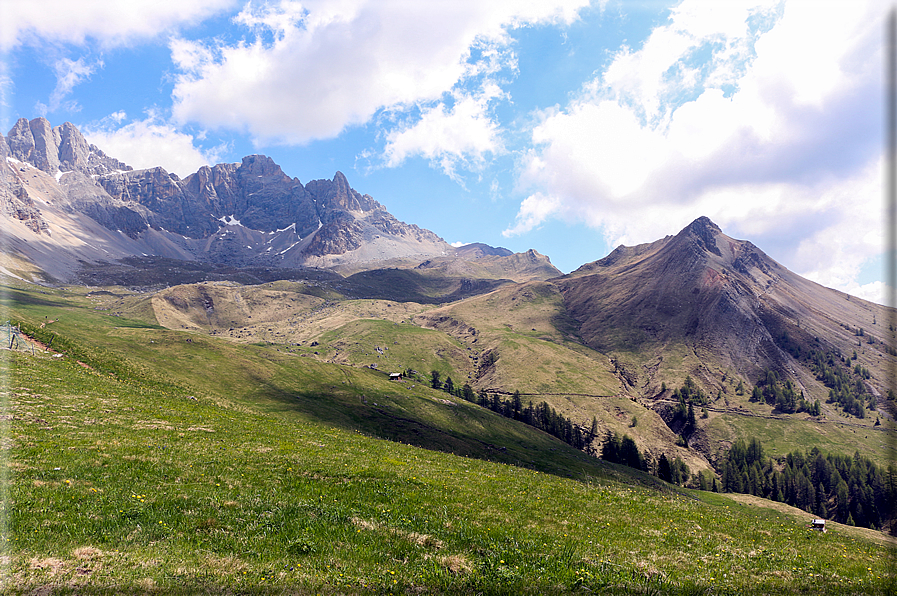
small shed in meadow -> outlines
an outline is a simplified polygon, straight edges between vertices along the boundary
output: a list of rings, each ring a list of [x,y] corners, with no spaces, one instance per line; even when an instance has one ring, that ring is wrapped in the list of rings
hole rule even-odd
[[[826,520],[822,519],[813,519],[811,523],[811,528],[822,532],[826,532]]]
[[[401,380],[402,378],[402,373],[396,372],[394,372],[389,374],[389,378],[391,381],[396,380]]]

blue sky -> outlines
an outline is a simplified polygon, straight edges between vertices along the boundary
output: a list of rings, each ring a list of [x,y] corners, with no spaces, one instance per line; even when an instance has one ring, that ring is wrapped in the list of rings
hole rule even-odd
[[[883,294],[882,43],[886,2],[867,0],[751,0],[656,2],[565,0],[490,0],[415,2],[380,0],[134,0],[128,1],[0,0],[0,128],[5,134],[19,117],[46,116],[54,126],[70,120],[103,150],[137,168],[160,165],[184,177],[205,163],[234,162],[251,153],[265,153],[303,183],[344,171],[355,190],[372,195],[400,219],[432,230],[450,242],[482,242],[518,251],[535,248],[565,272],[606,255],[615,245],[648,242],[676,232],[700,215],[708,215],[730,236],[751,240],[787,267],[820,283],[880,302]]]

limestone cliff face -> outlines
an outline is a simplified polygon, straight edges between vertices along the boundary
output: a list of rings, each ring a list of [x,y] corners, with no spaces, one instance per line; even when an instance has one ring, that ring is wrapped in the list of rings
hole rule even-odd
[[[22,180],[17,176],[13,164],[9,163],[7,159],[11,154],[5,138],[0,133],[0,216],[5,216],[25,224],[27,228],[37,235],[46,234],[48,230],[48,224],[42,217],[40,212],[29,195]]]
[[[434,260],[460,274],[511,279],[549,278],[560,274],[544,256],[533,253],[515,255],[503,249],[455,250],[434,232],[397,220],[382,204],[352,188],[346,176],[338,170],[332,179],[313,180],[304,185],[284,172],[269,156],[248,155],[239,162],[204,166],[182,179],[160,167],[135,170],[89,143],[73,123],[53,127],[45,118],[19,119],[6,137],[0,136],[0,216],[25,224],[29,234],[51,235],[56,225],[66,230],[68,260],[93,262],[99,252],[104,260],[133,255],[161,255],[237,266],[292,267],[314,266],[353,271],[376,268],[389,261],[390,266],[413,266]],[[23,236],[17,246],[50,263],[52,250],[34,251]],[[450,265],[475,260],[476,266]]]
[[[70,215],[86,215],[110,231],[126,235],[130,239],[155,245],[159,234],[196,259],[270,266],[334,265],[442,254],[452,249],[434,233],[396,220],[379,202],[352,189],[345,175],[338,171],[332,179],[313,180],[306,185],[288,175],[269,157],[260,154],[243,157],[242,162],[204,166],[183,180],[159,167],[135,170],[90,144],[70,122],[54,128],[45,118],[17,121],[6,138],[2,138],[3,154],[54,178],[63,195],[54,205]],[[5,215],[30,223],[35,232],[49,230],[38,206],[30,199],[28,190],[11,170],[4,179],[0,207]],[[134,254],[145,254],[145,250],[134,247]]]
[[[7,143],[10,156],[20,161],[28,163],[51,175],[55,175],[60,172],[79,171],[89,175],[101,174],[119,170],[131,170],[129,166],[113,158],[108,157],[94,145],[90,145],[76,127],[68,122],[54,128],[45,118],[40,117],[29,121],[23,118],[18,120],[8,134]]]

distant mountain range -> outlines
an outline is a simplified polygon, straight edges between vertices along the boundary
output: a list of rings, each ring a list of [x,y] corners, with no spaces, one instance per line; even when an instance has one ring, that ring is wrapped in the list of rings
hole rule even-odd
[[[293,268],[317,267],[349,272],[391,266],[440,265],[440,259],[469,263],[480,261],[497,274],[507,268],[508,280],[543,279],[561,274],[546,257],[532,250],[518,258],[509,251],[479,244],[456,249],[432,232],[398,220],[373,198],[355,191],[340,171],[330,180],[314,180],[304,185],[284,172],[271,158],[261,155],[246,156],[242,162],[203,167],[183,180],[159,167],[135,170],[89,143],[71,122],[54,128],[45,118],[20,119],[5,138],[0,134],[0,214],[5,240],[4,253],[20,257],[48,275],[61,280],[73,279],[81,263],[111,261],[130,256],[156,256],[239,267]]]

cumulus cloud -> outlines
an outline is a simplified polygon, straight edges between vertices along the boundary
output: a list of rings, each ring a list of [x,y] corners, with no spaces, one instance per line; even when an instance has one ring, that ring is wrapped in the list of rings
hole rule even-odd
[[[23,43],[68,43],[81,44],[90,38],[108,46],[126,44],[136,39],[156,36],[161,32],[183,24],[197,22],[217,12],[235,5],[236,0],[131,0],[119,2],[110,2],[103,0],[83,0],[76,2],[69,0],[30,0],[18,2],[3,2],[0,24],[0,49],[9,49]]]
[[[368,122],[378,111],[438,102],[462,82],[480,76],[493,62],[490,58],[509,43],[508,29],[535,23],[571,22],[588,0],[527,0],[435,2],[409,2],[378,0],[310,0],[300,3],[283,0],[277,3],[247,5],[234,22],[254,30],[256,38],[233,45],[178,39],[171,41],[172,58],[180,71],[173,91],[174,115],[179,122],[195,122],[210,128],[224,128],[248,133],[260,142],[305,143],[315,139],[333,138],[347,127]],[[438,126],[437,119],[451,117],[480,126],[476,131],[482,133],[484,120],[443,107],[421,126]],[[405,137],[406,150],[395,144],[393,158],[399,159],[402,152],[437,153],[409,135]],[[455,149],[448,148],[445,155],[458,155]],[[469,154],[471,147],[461,147],[461,154]]]
[[[476,97],[458,95],[450,109],[442,102],[431,108],[425,109],[418,120],[411,125],[391,131],[386,135],[387,142],[383,152],[385,164],[389,167],[396,167],[412,156],[422,156],[454,180],[461,181],[457,172],[459,165],[469,170],[483,166],[487,154],[496,154],[503,151],[498,124],[489,116],[489,104],[491,100],[501,95],[497,86],[490,85],[485,92]]]
[[[531,133],[534,147],[521,161],[520,187],[532,189],[505,235],[526,233],[550,217],[584,221],[603,231],[609,244],[646,242],[674,232],[701,214],[709,216],[731,234],[765,238],[777,257],[795,270],[842,287],[854,279],[862,263],[881,251],[880,237],[857,232],[879,228],[881,208],[879,157],[881,148],[881,41],[885,5],[880,2],[811,2],[804,0],[712,3],[686,0],[673,10],[667,23],[655,29],[640,49],[622,48],[609,65],[567,106],[545,113]]]
[[[846,292],[850,294],[869,301],[888,306],[897,307],[897,304],[890,303],[890,297],[894,295],[894,290],[879,280],[862,285],[849,286]]]
[[[161,166],[167,171],[175,173],[182,177],[191,174],[204,165],[212,165],[219,162],[222,155],[226,153],[227,147],[218,146],[207,149],[197,147],[193,136],[179,131],[172,125],[167,123],[156,114],[151,114],[145,119],[132,121],[121,126],[126,117],[125,112],[116,112],[94,126],[84,126],[82,132],[89,142],[96,145],[107,154],[120,160],[137,169]]]

